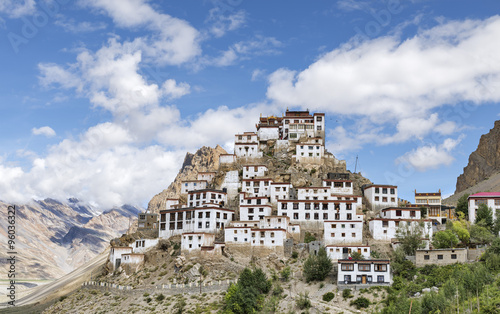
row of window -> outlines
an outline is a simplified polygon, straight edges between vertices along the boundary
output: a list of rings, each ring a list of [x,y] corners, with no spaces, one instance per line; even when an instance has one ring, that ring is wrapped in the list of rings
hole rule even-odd
[[[387,271],[387,264],[374,264],[374,271],[380,272],[384,272]],[[350,264],[342,264],[341,266],[341,270],[344,271],[353,271],[354,269],[354,264],[348,263]],[[371,264],[358,264],[358,270],[361,271],[371,271]]]
[[[345,284],[350,283],[352,283],[351,279],[351,275],[344,275],[344,282]],[[363,281],[363,277],[362,275],[358,275],[356,278],[356,283],[364,283]],[[379,275],[378,277],[377,275],[377,282],[379,283],[383,283],[384,281],[384,277],[383,275]],[[364,276],[367,284],[372,282],[372,276],[368,275],[369,276]]]
[[[441,254],[438,254],[437,257],[438,260],[443,260],[444,258],[445,257]],[[457,254],[451,254],[450,258],[453,259],[457,259]],[[424,260],[430,260],[430,255],[424,255]]]
[[[388,197],[382,197],[382,202],[388,202]],[[380,197],[379,196],[375,196],[374,199],[376,202],[379,201],[380,201]],[[396,201],[394,197],[389,199],[391,200],[391,203],[395,203],[395,201]]]
[[[382,188],[382,194],[388,194],[388,191],[390,191],[390,194],[394,195],[395,193],[395,188],[389,188],[391,189],[386,188]],[[380,193],[380,188],[376,187],[375,189],[375,193],[378,194]]]
[[[169,220],[171,221],[175,221],[177,215],[177,220],[183,220],[184,214],[184,212],[179,212],[177,213],[170,213],[169,216]],[[211,216],[211,212],[209,211],[205,212],[201,211],[198,211],[198,218],[210,218]],[[195,213],[190,211],[186,211],[188,212],[185,212],[185,219],[188,220],[195,218]],[[166,221],[166,214],[161,214],[161,221],[164,222]],[[221,218],[221,214],[220,212],[216,212],[216,218],[220,219]],[[227,213],[223,213],[222,218],[223,216],[223,220],[228,218],[228,214]]]
[[[329,208],[329,203],[313,203],[313,209],[318,210],[320,209],[324,210],[328,210]],[[305,203],[303,208],[307,210],[311,209],[311,203]],[[281,209],[288,209],[288,204],[289,203],[285,202],[281,204]],[[297,210],[299,209],[299,203],[293,203],[293,205],[292,209]],[[334,205],[334,209],[336,210],[340,210],[340,204],[336,203],[332,205]],[[346,210],[351,210],[352,208],[352,204],[346,204]]]
[[[322,213],[322,220],[328,220],[329,218],[329,214],[327,213]],[[314,213],[313,216],[313,220],[320,220],[320,214],[318,213]],[[311,220],[311,214],[309,213],[305,213],[305,217],[304,215],[305,220]],[[293,213],[293,219],[295,220],[299,220],[299,213]],[[334,220],[341,220],[339,212],[334,215]],[[347,214],[345,220],[352,220],[352,214]],[[286,212],[282,212],[281,215],[286,216],[288,216]]]
[[[340,237],[344,238],[346,237],[346,233],[340,233]],[[336,235],[335,233],[331,233],[330,235],[333,239],[334,237],[335,239]],[[356,238],[356,233],[352,233],[351,236],[352,238]]]
[[[475,205],[477,206],[481,204],[487,204],[487,199],[477,199],[479,200],[475,200]],[[495,206],[500,206],[500,199],[495,199],[494,202]]]
[[[169,225],[169,230],[182,230],[184,225],[182,221],[180,221],[176,223],[174,222],[170,222]],[[203,228],[203,222],[198,222],[198,226],[197,229],[210,229],[210,222],[206,221],[208,222],[205,222],[205,228]],[[224,227],[224,223],[218,222],[216,222],[216,228],[219,229],[223,229]],[[163,224],[160,224],[160,230],[165,230],[166,227],[164,222]],[[188,224],[191,222],[185,222]]]

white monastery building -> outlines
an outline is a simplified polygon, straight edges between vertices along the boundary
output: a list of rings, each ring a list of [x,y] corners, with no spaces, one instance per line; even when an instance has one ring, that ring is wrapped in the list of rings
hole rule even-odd
[[[397,186],[389,185],[385,185],[371,184],[369,185],[363,186],[363,193],[373,210],[377,210],[382,208],[391,207],[398,207],[398,199]]]
[[[493,216],[493,220],[497,219],[496,218],[497,210],[500,210],[500,192],[482,192],[473,194],[468,197],[468,207],[469,219],[471,223],[475,223],[477,210],[480,204],[485,204],[492,210]]]

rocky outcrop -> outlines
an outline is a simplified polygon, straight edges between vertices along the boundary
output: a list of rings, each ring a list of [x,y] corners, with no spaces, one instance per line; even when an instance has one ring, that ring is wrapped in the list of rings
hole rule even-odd
[[[185,157],[182,167],[174,180],[169,187],[153,197],[148,205],[148,212],[158,213],[161,208],[164,208],[165,200],[168,198],[178,198],[180,194],[182,181],[191,180],[196,180],[198,172],[217,171],[219,164],[219,155],[228,153],[220,146],[218,145],[214,148],[204,146],[195,153],[193,154],[188,152]]]
[[[488,178],[492,175],[500,171],[500,120],[495,122],[494,127],[489,133],[481,136],[479,144],[476,150],[469,157],[468,165],[464,168],[464,172],[457,179],[456,189],[455,194],[465,190]]]

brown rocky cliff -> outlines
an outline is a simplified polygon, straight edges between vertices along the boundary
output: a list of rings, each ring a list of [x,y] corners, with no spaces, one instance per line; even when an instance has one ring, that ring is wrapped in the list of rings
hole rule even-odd
[[[182,167],[173,182],[169,186],[169,187],[153,197],[148,204],[148,211],[154,213],[158,213],[164,206],[166,198],[178,198],[181,190],[181,182],[187,180],[196,180],[198,172],[217,171],[219,164],[219,155],[228,153],[220,146],[218,145],[214,148],[204,146],[195,153],[193,154],[188,152],[185,157]]]
[[[488,178],[492,175],[500,171],[500,120],[498,120],[488,134],[482,135],[477,149],[469,157],[468,165],[464,168],[464,172],[457,179],[456,189],[455,194],[475,185],[480,182]]]

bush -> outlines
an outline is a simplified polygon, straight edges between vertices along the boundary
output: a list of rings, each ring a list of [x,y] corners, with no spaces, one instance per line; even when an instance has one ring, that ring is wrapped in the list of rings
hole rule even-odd
[[[156,301],[159,302],[163,301],[165,298],[166,297],[162,294],[160,294],[156,296]]]
[[[350,302],[351,307],[352,306],[354,306],[358,309],[363,308],[368,308],[371,303],[370,302],[367,298],[363,297],[360,297]]]
[[[263,296],[270,291],[272,284],[263,271],[258,268],[253,271],[246,267],[240,274],[237,284],[231,284],[224,298],[225,302],[225,308],[227,312],[236,313],[250,313],[261,310],[265,297]]]
[[[331,271],[333,267],[331,260],[327,255],[325,248],[320,248],[317,255],[310,255],[306,261],[305,260],[303,272],[305,276],[307,282],[313,281],[318,280],[316,281],[321,281],[325,279]]]
[[[281,275],[284,280],[287,281],[289,280],[291,273],[291,268],[289,266],[285,267],[281,272]]]
[[[297,251],[293,251],[292,254],[292,256],[291,257],[295,259],[297,259],[299,255]]]
[[[307,309],[311,307],[311,302],[309,299],[308,293],[307,292],[304,294],[300,293],[299,296],[299,297],[296,302],[297,307],[302,310],[303,309]]]
[[[334,299],[335,295],[333,292],[327,292],[329,293],[325,293],[322,297],[323,301],[329,302],[330,301],[333,299]]]
[[[351,293],[351,289],[344,289],[342,293],[343,299],[351,298],[354,296]]]
[[[304,241],[305,243],[309,243],[315,241],[316,241],[316,237],[312,234],[310,232],[306,232],[305,235]]]

